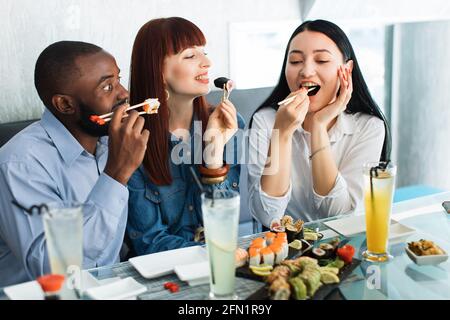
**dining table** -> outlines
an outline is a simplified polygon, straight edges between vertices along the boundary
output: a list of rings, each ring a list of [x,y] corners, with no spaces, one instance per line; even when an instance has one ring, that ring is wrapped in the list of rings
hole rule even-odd
[[[431,240],[437,244],[446,252],[450,252],[450,215],[444,210],[442,203],[450,199],[450,191],[436,194],[393,203],[391,218],[414,231],[399,241],[389,244],[389,252],[392,257],[388,262],[382,263],[365,262],[361,255],[367,248],[365,232],[349,235],[343,235],[329,226],[329,222],[348,217],[336,216],[305,223],[305,227],[314,230],[325,236],[320,241],[325,241],[337,238],[355,247],[355,258],[361,262],[339,284],[330,294],[320,299],[371,300],[443,300],[450,299],[450,260],[434,265],[417,265],[407,254],[405,249],[408,242],[424,239]],[[106,282],[112,279],[122,279],[131,277],[146,288],[145,292],[141,293],[134,298],[138,300],[197,300],[209,299],[209,283],[192,286],[180,280],[174,272],[153,278],[144,278],[133,266],[129,260],[112,265],[85,270],[91,276],[100,282]],[[263,281],[258,281],[237,275],[236,279],[235,290],[239,299],[245,300],[252,297],[266,285]],[[264,232],[239,237],[238,246],[246,249],[254,238],[263,236]],[[164,284],[168,282],[172,282],[178,285],[179,290],[175,292],[165,289]],[[8,299],[3,290],[0,288],[0,299]],[[356,216],[364,215],[364,210],[351,214]],[[82,299],[89,299],[85,295]]]

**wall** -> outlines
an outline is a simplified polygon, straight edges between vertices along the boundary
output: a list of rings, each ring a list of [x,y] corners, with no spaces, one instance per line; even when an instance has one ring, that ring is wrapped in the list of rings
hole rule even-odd
[[[394,77],[398,87],[392,108],[393,113],[394,131],[396,151],[396,158],[399,165],[397,185],[401,186],[419,183],[450,190],[450,150],[449,146],[450,132],[450,65],[448,61],[450,54],[450,21],[415,23],[395,25],[396,40],[394,44],[398,53]]]
[[[229,63],[228,30],[230,22],[301,19],[299,0],[213,0],[131,0],[127,1],[117,0],[2,0],[0,15],[0,75],[0,123],[37,118],[41,115],[43,107],[35,91],[33,81],[34,64],[40,52],[50,43],[65,39],[91,42],[101,46],[114,55],[122,71],[123,83],[127,86],[128,72],[132,45],[137,31],[146,21],[157,17],[182,16],[196,23],[205,33],[208,40],[208,52],[214,64],[211,74],[212,77],[229,74]]]

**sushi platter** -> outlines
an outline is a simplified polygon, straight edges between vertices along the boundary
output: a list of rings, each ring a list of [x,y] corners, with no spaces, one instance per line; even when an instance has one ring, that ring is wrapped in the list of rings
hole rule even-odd
[[[240,267],[236,269],[236,276],[250,279],[260,281],[264,281],[264,265],[274,265],[276,259],[276,262],[280,262],[285,259],[290,258],[294,258],[302,255],[306,253],[307,251],[312,249],[312,244],[307,241],[302,239],[298,248],[294,247],[288,245],[287,255],[284,258],[282,255],[278,256],[275,253],[273,256],[274,261],[271,264],[270,261],[266,261],[266,263],[253,263],[254,255],[253,257],[254,250],[251,246],[249,249],[250,254],[249,262]],[[254,272],[252,268],[257,271],[259,266],[261,271],[263,271],[262,275]],[[268,250],[263,249],[262,252],[266,253]],[[257,258],[260,259],[261,255]],[[255,268],[251,267],[254,266]]]
[[[284,216],[279,223],[262,237],[253,239],[247,249],[239,248],[240,264],[237,256],[237,263],[236,276],[263,282],[267,284],[247,299],[267,299],[280,300],[295,299],[299,300],[310,299],[324,299],[360,264],[359,260],[353,258],[355,250],[351,245],[347,245],[348,239],[341,241],[338,237],[329,242],[320,242],[322,235],[314,230],[303,228],[302,220],[294,222],[292,218]]]
[[[303,270],[296,276],[288,275],[274,276],[266,279],[267,284],[249,296],[246,300],[304,300],[308,299],[313,300],[325,300],[332,292],[338,288],[340,283],[346,279],[359,265],[361,261],[357,259],[353,259],[351,263],[343,266],[338,272],[337,276],[338,282],[329,274],[334,274],[333,267],[315,267],[315,259],[305,256],[297,259],[298,264]],[[273,272],[282,273],[287,271],[282,264],[280,267],[276,267]]]

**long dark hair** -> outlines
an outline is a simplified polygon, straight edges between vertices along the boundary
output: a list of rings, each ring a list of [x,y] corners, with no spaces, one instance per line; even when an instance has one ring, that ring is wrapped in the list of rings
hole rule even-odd
[[[206,40],[200,29],[190,21],[179,17],[170,17],[151,20],[142,26],[135,39],[132,52],[130,72],[130,104],[136,104],[146,99],[158,97],[161,103],[158,114],[145,118],[145,126],[151,133],[143,163],[151,181],[158,185],[170,185],[172,181],[169,164],[169,115],[163,78],[164,59],[169,55],[176,54],[189,47],[205,45]],[[203,95],[194,99],[194,113],[202,122],[204,131],[209,117],[209,105]]]
[[[385,161],[390,160],[391,146],[391,136],[389,127],[386,118],[372,97],[362,75],[357,59],[351,44],[348,38],[341,28],[331,22],[323,20],[316,20],[312,21],[306,21],[299,26],[293,33],[290,38],[286,49],[283,64],[278,83],[270,95],[258,108],[253,115],[259,110],[264,107],[270,106],[278,111],[278,106],[277,102],[285,99],[287,95],[291,93],[287,81],[285,74],[288,52],[292,39],[300,33],[304,31],[310,31],[319,32],[330,38],[337,46],[343,55],[345,62],[352,60],[353,64],[352,76],[353,86],[352,96],[348,104],[345,112],[352,114],[360,112],[376,116],[384,122],[385,128],[385,138],[381,155],[380,160]]]

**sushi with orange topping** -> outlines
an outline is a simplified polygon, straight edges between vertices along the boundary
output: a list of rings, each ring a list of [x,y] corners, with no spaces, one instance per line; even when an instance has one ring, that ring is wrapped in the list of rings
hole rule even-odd
[[[255,238],[252,242],[250,246],[250,247],[254,247],[263,248],[267,246],[266,241],[264,238]]]
[[[250,248],[249,249],[249,265],[252,266],[259,266],[261,262],[260,248],[252,247]]]
[[[106,121],[104,119],[97,115],[92,115],[89,117],[90,121],[91,121],[99,125],[105,125]]]
[[[274,254],[270,247],[266,247],[260,250],[262,264],[270,265],[273,266],[274,264]]]
[[[271,232],[267,232],[265,235],[265,238],[267,245],[271,245],[273,242],[276,236],[276,233]]]

